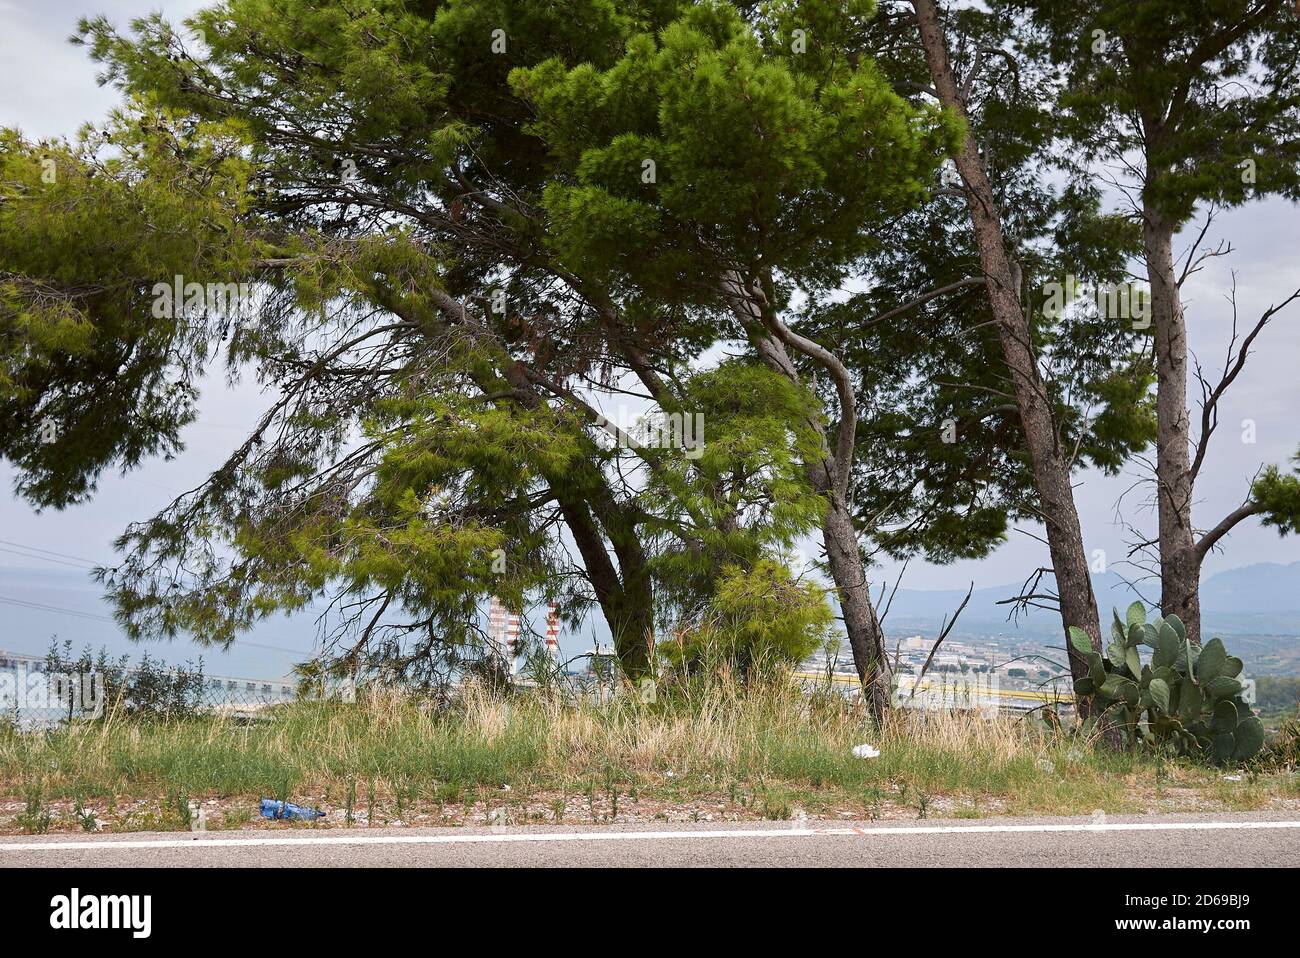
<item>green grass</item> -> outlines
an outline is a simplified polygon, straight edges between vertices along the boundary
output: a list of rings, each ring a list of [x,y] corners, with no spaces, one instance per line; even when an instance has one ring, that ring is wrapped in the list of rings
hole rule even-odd
[[[749,687],[715,681],[667,692],[651,705],[630,694],[604,706],[569,703],[533,692],[501,698],[471,691],[457,708],[438,715],[401,696],[373,694],[356,703],[303,702],[281,707],[272,721],[246,724],[213,716],[147,724],[114,719],[28,735],[0,726],[0,796],[16,803],[13,815],[0,811],[0,830],[78,830],[96,813],[114,830],[187,827],[190,801],[216,801],[220,811],[208,827],[245,827],[260,796],[307,801],[329,808],[331,824],[417,819],[470,823],[651,819],[674,815],[785,819],[802,813],[835,817],[972,817],[995,814],[1081,814],[1185,807],[1258,808],[1300,799],[1295,772],[1285,768],[1252,772],[1237,783],[1224,780],[1224,771],[1142,755],[1108,753],[1036,722],[952,714],[898,713],[880,727],[838,696],[807,696],[782,682]],[[854,759],[851,748],[865,741],[881,748],[879,759]]]

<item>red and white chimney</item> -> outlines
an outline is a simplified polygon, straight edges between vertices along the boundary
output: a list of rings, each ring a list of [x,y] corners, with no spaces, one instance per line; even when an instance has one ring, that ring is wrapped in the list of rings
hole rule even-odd
[[[515,660],[520,652],[519,641],[521,626],[521,615],[517,612],[508,612],[506,620],[506,639],[507,659],[509,663],[511,674],[515,672]]]
[[[504,641],[506,624],[506,612],[505,608],[497,597],[491,596],[489,611],[489,624],[488,639],[495,653],[502,656],[506,656],[506,646]]]
[[[547,629],[545,649],[547,654],[552,658],[559,659],[560,651],[558,643],[559,629],[559,603],[552,600],[549,604],[547,623]]]

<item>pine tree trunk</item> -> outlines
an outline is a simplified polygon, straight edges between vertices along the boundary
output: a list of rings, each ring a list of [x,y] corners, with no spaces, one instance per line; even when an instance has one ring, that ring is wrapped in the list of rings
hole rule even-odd
[[[634,516],[637,507],[618,503],[606,477],[592,459],[580,457],[565,470],[543,475],[553,493],[583,561],[586,574],[612,634],[616,654],[624,674],[635,680],[650,673],[653,660],[653,592],[648,560],[641,542]],[[434,287],[429,293],[447,328],[464,327],[500,364],[495,372],[478,371],[473,377],[486,396],[498,391],[497,375],[512,387],[513,401],[536,410],[543,402],[523,365],[510,357],[488,330],[472,320],[472,313],[446,293]],[[396,299],[389,297],[383,302],[398,315],[411,316]]]
[[[968,122],[967,133],[955,162],[964,182],[976,241],[1004,357],[1010,374],[1033,471],[1059,597],[1063,632],[1076,625],[1088,634],[1096,651],[1102,650],[1098,612],[1071,482],[1070,463],[1060,441],[1031,340],[1030,326],[1020,304],[1019,273],[1008,254],[993,191]],[[941,104],[968,119],[948,56],[943,30],[934,0],[913,0],[927,64]],[[1087,664],[1066,641],[1073,676],[1077,679],[1087,675]]]
[[[650,673],[653,618],[653,604],[649,572],[639,540],[622,538],[617,542],[611,542],[620,561],[617,568],[609,555],[605,539],[590,512],[588,503],[568,486],[574,476],[547,477],[558,498],[563,516],[581,556],[587,576],[610,630],[619,665],[624,674],[635,681]]]
[[[1150,287],[1157,371],[1157,465],[1158,529],[1161,578],[1161,610],[1164,615],[1175,614],[1184,623],[1189,641],[1200,645],[1199,559],[1191,519],[1193,480],[1189,461],[1190,421],[1186,398],[1188,352],[1185,323],[1172,253],[1174,226],[1149,207],[1144,210],[1143,236]]]
[[[653,602],[649,564],[628,507],[617,502],[602,471],[591,460],[579,457],[563,472],[543,475],[554,494],[584,564],[589,582],[609,626],[621,670],[634,681],[652,672]],[[519,363],[507,363],[501,373],[514,390],[518,401],[529,408],[536,408],[542,401]]]
[[[871,599],[870,586],[852,518],[849,484],[841,474],[842,465],[832,451],[824,423],[818,418],[810,418],[807,424],[821,439],[822,459],[806,464],[810,482],[816,490],[826,496],[828,504],[822,527],[829,568],[842,611],[843,621],[858,676],[862,683],[862,694],[871,715],[879,720],[889,708],[892,698],[892,672],[880,622]],[[768,366],[796,383],[800,382],[799,374],[782,342],[776,336],[757,336],[755,342],[759,354]],[[742,322],[753,321],[753,315],[737,304],[743,285],[732,284],[729,288],[731,302]]]
[[[880,718],[891,706],[892,672],[880,622],[871,599],[870,588],[848,505],[833,489],[828,495],[830,502],[823,525],[823,537],[832,579],[836,584],[846,632],[869,712],[873,717]]]

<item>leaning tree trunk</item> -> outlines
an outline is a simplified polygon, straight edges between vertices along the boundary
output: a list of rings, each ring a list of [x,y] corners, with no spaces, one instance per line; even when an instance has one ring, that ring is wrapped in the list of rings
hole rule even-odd
[[[580,456],[561,471],[543,473],[543,477],[554,494],[582,559],[596,598],[610,628],[618,663],[624,674],[635,681],[651,674],[653,659],[653,596],[648,560],[629,509],[615,500],[606,478],[590,459]],[[519,362],[507,363],[503,377],[514,388],[516,400],[533,409],[542,402]]]
[[[616,501],[602,472],[590,459],[581,457],[566,469],[542,475],[556,498],[579,552],[594,593],[612,633],[616,655],[623,672],[635,681],[653,672],[653,597],[649,566],[631,510]],[[533,410],[543,403],[522,362],[514,361],[490,332],[471,320],[472,313],[442,290],[432,289],[431,297],[447,328],[458,327],[468,332],[499,363],[496,371],[475,373],[475,382],[487,396],[498,391],[497,375],[512,388],[511,400]],[[401,316],[401,304],[390,296],[387,306]]]
[[[1174,226],[1149,206],[1144,210],[1143,237],[1150,287],[1157,371],[1157,455],[1158,535],[1161,576],[1161,610],[1164,615],[1176,614],[1184,624],[1189,641],[1197,645],[1201,640],[1199,585],[1200,560],[1191,521],[1193,477],[1189,460],[1190,420],[1186,398],[1188,354],[1185,323],[1172,252]]]
[[[844,626],[869,713],[880,719],[891,705],[893,677],[881,625],[871,598],[870,586],[852,518],[848,469],[852,462],[854,425],[856,413],[851,390],[841,387],[841,429],[834,452],[822,420],[812,416],[806,423],[820,438],[822,453],[820,460],[806,464],[811,485],[828,499],[821,529],[829,567],[841,608]],[[766,365],[798,384],[800,376],[785,347],[785,340],[822,364],[843,382],[848,372],[837,360],[815,344],[791,332],[772,316],[765,326],[771,334],[756,337],[756,347]],[[742,321],[759,319],[761,307],[743,298],[743,285],[732,284],[732,301]]]
[[[1071,482],[1070,462],[1061,443],[1046,390],[1032,346],[1030,325],[1021,307],[1018,273],[1008,253],[994,194],[969,123],[948,55],[943,30],[934,0],[913,0],[927,64],[941,104],[967,120],[967,132],[955,161],[964,184],[979,255],[1004,357],[1009,371],[1029,454],[1059,597],[1063,631],[1074,625],[1088,633],[1096,652],[1102,649],[1098,612]],[[1074,678],[1088,675],[1087,662],[1065,641]]]
[[[616,567],[587,502],[567,487],[573,477],[567,476],[547,476],[548,482],[556,493],[562,514],[581,556],[596,599],[611,631],[616,656],[621,671],[635,681],[652,673],[653,616],[651,583],[647,564],[639,542],[622,541],[613,545],[621,563]]]
[[[838,492],[831,490],[828,494],[829,504],[823,525],[823,538],[832,579],[836,584],[846,632],[869,712],[878,719],[891,706],[892,672],[880,622],[871,598],[870,588],[848,505]]]

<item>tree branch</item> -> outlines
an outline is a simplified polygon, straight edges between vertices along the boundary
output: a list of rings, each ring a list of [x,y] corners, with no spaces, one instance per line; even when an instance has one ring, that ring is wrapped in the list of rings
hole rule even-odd
[[[987,283],[985,277],[969,277],[932,290],[910,301],[872,318],[864,324],[868,326],[877,324],[906,312],[938,297],[961,288],[973,286],[983,286]]]
[[[1256,503],[1248,501],[1228,515],[1217,525],[1206,533],[1195,546],[1195,553],[1198,564],[1203,561],[1205,557],[1218,541],[1243,520],[1260,512],[1262,508]]]
[[[739,274],[734,272],[724,282],[724,295],[743,307],[751,318],[758,321],[785,346],[810,358],[829,373],[835,384],[840,406],[839,424],[834,455],[834,474],[831,478],[835,491],[841,495],[846,494],[851,474],[857,423],[856,397],[852,375],[846,366],[836,356],[816,342],[789,329],[772,310],[765,294],[757,281],[747,291]]]
[[[1219,400],[1244,367],[1251,345],[1272,317],[1300,296],[1300,289],[1297,289],[1278,305],[1272,305],[1265,311],[1245,338],[1235,358],[1229,356],[1222,378],[1203,401],[1201,411],[1201,432],[1198,438],[1195,456],[1190,469],[1191,478],[1195,479],[1203,463],[1214,428],[1214,421]]]

